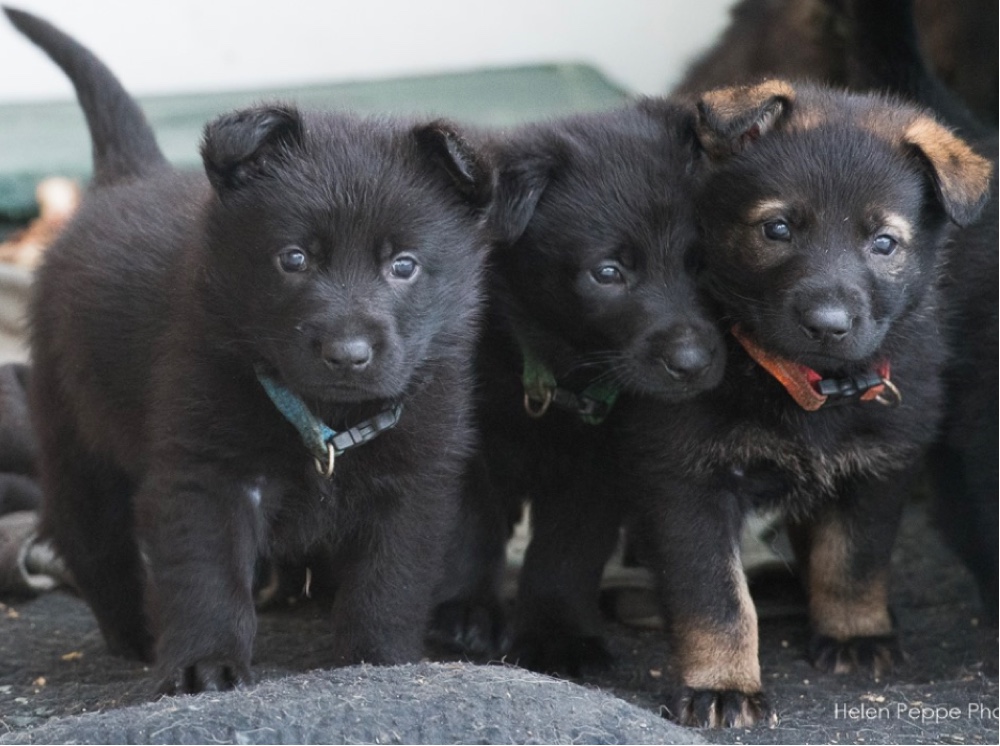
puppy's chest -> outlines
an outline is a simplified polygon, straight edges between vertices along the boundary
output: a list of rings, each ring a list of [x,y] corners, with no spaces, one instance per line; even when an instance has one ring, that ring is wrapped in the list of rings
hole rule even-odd
[[[329,479],[311,473],[311,467],[291,476],[287,474],[271,474],[250,478],[240,486],[240,493],[247,506],[253,511],[271,549],[279,554],[294,553],[307,548],[320,541],[335,541],[346,533],[354,530],[359,521],[365,520],[368,512],[363,496],[351,494],[358,491],[345,489],[344,480],[337,475]]]
[[[919,447],[913,443],[899,442],[877,434],[844,433],[839,439],[811,440],[804,434],[781,428],[769,428],[753,422],[740,422],[724,432],[717,433],[686,453],[687,466],[703,479],[723,483],[730,488],[738,491],[758,507],[780,507],[792,513],[805,512],[835,496],[840,485],[849,480],[877,480],[886,478],[906,467],[918,453]]]

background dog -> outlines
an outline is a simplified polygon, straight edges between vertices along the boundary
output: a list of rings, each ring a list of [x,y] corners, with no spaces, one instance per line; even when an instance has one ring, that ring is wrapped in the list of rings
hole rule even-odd
[[[692,94],[723,86],[757,82],[766,77],[812,80],[834,86],[846,86],[857,82],[850,57],[853,31],[847,12],[851,4],[846,0],[739,0],[731,11],[732,20],[715,45],[692,64],[674,92]],[[937,74],[982,121],[996,125],[998,117],[998,76],[996,67],[982,65],[982,59],[996,52],[997,4],[986,0],[918,0],[914,2],[917,40]]]

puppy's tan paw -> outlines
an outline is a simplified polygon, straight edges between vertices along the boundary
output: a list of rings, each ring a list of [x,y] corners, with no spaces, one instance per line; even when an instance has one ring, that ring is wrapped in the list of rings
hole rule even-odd
[[[679,724],[690,727],[709,728],[745,728],[760,724],[775,728],[778,720],[777,716],[763,692],[748,693],[734,690],[702,690],[685,687],[680,692],[673,705],[666,714]]]

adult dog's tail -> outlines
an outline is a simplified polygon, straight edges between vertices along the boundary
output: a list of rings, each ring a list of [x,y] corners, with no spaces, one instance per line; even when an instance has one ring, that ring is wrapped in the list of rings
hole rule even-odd
[[[93,53],[69,36],[47,22],[26,12],[4,6],[4,12],[16,28],[49,55],[71,80],[86,118],[92,141],[94,185],[107,185],[143,176],[167,167],[167,162],[156,141],[154,133],[137,103],[125,90],[115,76]]]

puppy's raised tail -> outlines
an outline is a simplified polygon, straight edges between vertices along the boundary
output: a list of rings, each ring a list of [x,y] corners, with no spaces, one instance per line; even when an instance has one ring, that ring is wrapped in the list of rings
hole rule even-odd
[[[154,133],[137,103],[125,90],[113,73],[88,49],[49,23],[27,12],[4,6],[4,12],[15,27],[45,52],[70,78],[86,118],[92,141],[94,185],[107,185],[148,175],[169,166],[156,141]]]

